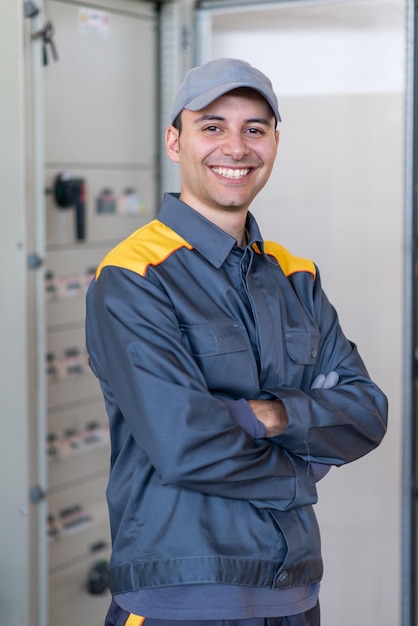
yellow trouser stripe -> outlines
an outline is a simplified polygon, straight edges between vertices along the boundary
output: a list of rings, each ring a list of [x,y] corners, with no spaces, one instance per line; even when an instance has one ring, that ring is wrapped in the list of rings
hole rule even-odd
[[[128,618],[126,622],[125,626],[142,626],[143,622],[145,621],[145,617],[139,616],[131,613]]]

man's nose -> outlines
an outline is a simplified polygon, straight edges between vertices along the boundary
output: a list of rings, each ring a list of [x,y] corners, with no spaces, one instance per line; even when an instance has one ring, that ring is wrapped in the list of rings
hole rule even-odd
[[[237,133],[228,133],[222,146],[224,154],[231,156],[236,160],[240,160],[245,155],[248,153],[248,146],[244,136],[243,136],[241,132]]]

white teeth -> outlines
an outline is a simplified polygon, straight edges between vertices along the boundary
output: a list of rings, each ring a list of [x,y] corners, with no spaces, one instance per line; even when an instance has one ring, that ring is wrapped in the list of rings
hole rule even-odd
[[[232,179],[237,179],[245,177],[250,171],[250,169],[241,169],[219,168],[213,167],[213,171],[224,177]]]

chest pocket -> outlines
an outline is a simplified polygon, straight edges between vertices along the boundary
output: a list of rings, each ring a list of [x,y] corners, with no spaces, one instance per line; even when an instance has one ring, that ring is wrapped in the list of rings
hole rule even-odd
[[[181,325],[181,331],[184,338],[185,344],[192,354],[204,376],[210,391],[215,394],[224,394],[235,399],[241,397],[250,398],[255,397],[258,387],[257,381],[258,379],[256,362],[244,330],[237,324],[231,320],[221,320],[216,322],[191,325]]]
[[[308,382],[312,377],[312,372],[313,368],[306,368],[306,366],[315,366],[318,355],[320,340],[320,334],[314,332],[286,331],[284,334],[284,342],[286,349],[287,356],[286,361],[286,384],[292,387],[305,388],[309,386]]]

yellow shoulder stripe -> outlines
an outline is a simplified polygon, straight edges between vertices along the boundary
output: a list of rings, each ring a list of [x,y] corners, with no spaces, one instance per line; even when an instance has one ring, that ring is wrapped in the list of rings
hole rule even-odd
[[[294,256],[285,248],[279,244],[271,241],[264,241],[264,247],[265,253],[274,257],[277,261],[286,276],[299,272],[307,272],[312,274],[314,279],[316,276],[316,269],[314,263],[310,260]]]
[[[96,274],[96,279],[98,278],[103,268],[107,266],[115,266],[130,270],[144,276],[149,265],[157,265],[161,263],[173,253],[180,248],[185,247],[191,250],[192,246],[185,240],[167,226],[158,220],[154,220],[133,233],[119,244],[107,254],[97,269]]]

